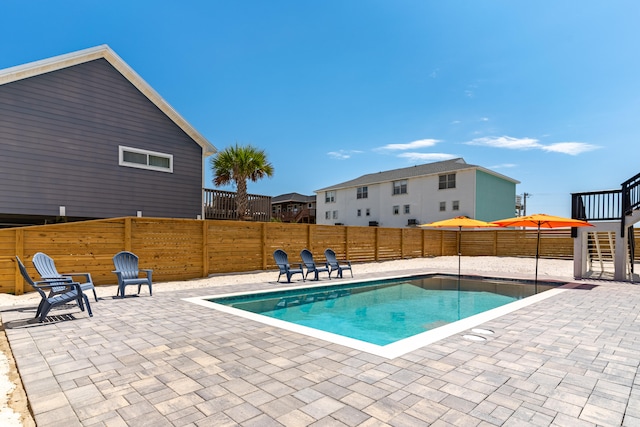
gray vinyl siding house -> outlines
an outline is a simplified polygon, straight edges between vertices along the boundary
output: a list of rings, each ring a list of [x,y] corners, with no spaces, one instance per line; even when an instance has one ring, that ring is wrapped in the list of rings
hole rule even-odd
[[[215,148],[193,128],[106,45],[0,71],[0,148],[2,163],[0,170],[0,223],[41,223],[60,219],[61,214],[70,219],[102,218],[141,215],[155,217],[196,218],[203,210],[204,158],[216,152]]]

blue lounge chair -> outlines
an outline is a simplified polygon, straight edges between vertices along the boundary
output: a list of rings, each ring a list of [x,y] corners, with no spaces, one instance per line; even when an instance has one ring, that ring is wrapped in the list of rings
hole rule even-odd
[[[79,276],[83,276],[83,281],[79,283],[83,291],[92,290],[95,300],[98,301],[98,299],[95,288],[90,273],[59,273],[57,270],[53,259],[40,251],[33,256],[32,262],[43,280],[50,280],[68,277],[72,279]],[[55,289],[53,289],[54,293]]]
[[[324,266],[318,266],[315,262],[312,254],[307,248],[301,251],[300,255],[304,264],[306,268],[306,273],[304,276],[305,280],[312,271],[314,274],[314,280],[317,281],[319,280],[319,272],[325,272],[329,273],[328,263],[325,263]]]
[[[113,262],[116,269],[112,272],[117,275],[118,285],[117,295],[124,299],[125,291],[125,287],[128,285],[138,285],[138,294],[140,294],[141,286],[144,285],[148,285],[150,296],[152,295],[152,269],[139,269],[138,264],[139,258],[131,252],[126,251],[122,251],[113,256]],[[146,276],[139,276],[142,271]]]
[[[278,249],[273,254],[275,261],[279,269],[279,275],[277,281],[278,283],[280,278],[283,274],[287,277],[287,282],[290,283],[293,274],[301,274],[304,282],[305,279],[303,271],[302,264],[299,264],[299,268],[292,268],[288,261],[288,257],[286,253],[282,249]]]
[[[340,263],[336,258],[335,252],[331,249],[325,249],[325,256],[330,269],[329,278],[333,272],[337,271],[337,277],[342,278],[344,270],[349,270],[352,278],[353,276],[351,265],[351,262],[345,260]]]
[[[40,294],[41,300],[38,306],[35,317],[39,318],[39,322],[43,322],[46,318],[50,310],[54,307],[72,302],[76,302],[83,312],[85,303],[89,316],[92,317],[92,313],[89,301],[87,297],[82,291],[80,284],[71,280],[70,278],[59,278],[52,280],[46,280],[34,282],[29,275],[24,265],[18,256],[15,257],[18,264],[20,272],[26,282],[36,290]],[[51,291],[52,286],[58,288],[54,294],[46,295],[45,290]]]

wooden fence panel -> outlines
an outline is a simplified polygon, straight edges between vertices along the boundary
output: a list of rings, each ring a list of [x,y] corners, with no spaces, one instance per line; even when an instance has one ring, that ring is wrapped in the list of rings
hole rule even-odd
[[[311,224],[309,225],[311,240],[308,249],[314,254],[314,258],[317,263],[326,261],[324,254],[324,252],[327,248],[331,248],[337,253],[345,253],[347,244],[346,237],[346,233],[347,227],[343,226],[319,225]],[[353,233],[353,227],[349,227],[349,239],[352,238],[351,233]]]
[[[45,226],[24,228],[24,254],[23,261],[29,270],[32,266],[31,259],[36,252],[44,252],[55,260],[57,270],[62,273],[83,272],[90,272],[95,284],[116,284],[116,276],[112,273],[113,267],[112,258],[114,254],[121,250],[124,236],[124,224],[122,220],[96,220],[91,221],[72,223],[54,224]],[[35,279],[39,277],[34,269],[29,271]]]
[[[402,229],[398,228],[384,228],[378,227],[378,261],[400,259],[401,255],[401,237]]]
[[[161,277],[165,280],[178,280],[202,277],[202,254],[203,246],[202,225],[196,220],[145,218],[137,218],[132,223],[131,235],[132,235],[131,249],[140,259],[141,267],[154,269],[154,277]]]
[[[277,268],[273,256],[273,252],[277,249],[283,249],[288,255],[289,262],[297,264],[301,263],[300,252],[308,246],[308,229],[309,225],[305,224],[273,223],[266,223],[267,231],[267,240],[265,244],[266,249],[267,265],[268,270]]]
[[[415,228],[408,229],[403,229],[402,244],[403,244],[402,251],[402,258],[406,259],[409,258],[417,258],[422,257],[422,230]]]
[[[0,293],[14,293],[15,289],[16,261],[15,263],[16,247],[16,231],[9,229],[4,230],[0,230]],[[22,259],[22,254],[18,254]]]
[[[496,233],[492,230],[485,230],[481,229],[477,230],[466,230],[462,229],[460,240],[461,242],[461,254],[467,256],[495,256],[496,250],[494,243],[496,238]]]
[[[209,273],[218,273],[238,271],[253,271],[262,269],[263,258],[262,231],[263,224],[250,222],[226,221],[207,221],[208,243]]]
[[[376,244],[375,227],[349,227],[349,240],[348,244],[349,248],[349,253],[348,257],[351,262],[372,262],[376,261]]]
[[[292,263],[301,263],[299,252],[306,247],[313,252],[317,262],[324,262],[324,249],[332,247],[339,259],[348,259],[356,263],[428,256],[457,255],[458,231],[438,229],[330,226],[309,224],[264,223],[252,222],[128,217],[111,219],[6,229],[0,230],[0,293],[22,293],[23,282],[16,268],[15,255],[19,255],[34,278],[38,276],[33,268],[31,259],[36,252],[43,252],[53,257],[60,272],[90,272],[96,284],[114,284],[112,256],[122,250],[131,250],[140,257],[141,267],[154,269],[154,281],[181,280],[206,276],[207,274],[276,269],[272,254],[275,249],[282,248],[288,253]],[[462,230],[461,245],[462,256],[512,256],[533,257],[536,251],[537,231],[532,229],[520,230]],[[540,256],[571,259],[573,255],[573,240],[568,229],[541,231]]]
[[[442,242],[445,231],[441,230],[425,229],[422,233],[423,237],[424,255],[426,257],[443,256],[443,246]]]

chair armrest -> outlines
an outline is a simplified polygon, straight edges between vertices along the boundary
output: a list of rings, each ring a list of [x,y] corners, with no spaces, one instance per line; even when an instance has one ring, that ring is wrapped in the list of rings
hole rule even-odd
[[[92,282],[91,274],[90,273],[82,272],[79,272],[75,273],[59,273],[63,276],[66,276],[70,278],[72,278],[75,276],[84,276],[85,283],[86,282]]]
[[[141,269],[138,271],[145,272],[147,276],[147,277],[151,283],[152,279],[152,274],[153,270],[151,269]]]
[[[62,281],[61,282],[59,278],[55,281],[49,280],[44,280],[35,282],[32,286],[37,289],[46,290],[54,288],[58,288],[62,287],[67,288],[70,290],[74,288],[81,292],[80,284],[77,282],[66,281]],[[61,293],[59,291],[55,293]]]
[[[42,277],[42,280],[35,282],[38,283],[72,283],[73,281],[71,277]]]

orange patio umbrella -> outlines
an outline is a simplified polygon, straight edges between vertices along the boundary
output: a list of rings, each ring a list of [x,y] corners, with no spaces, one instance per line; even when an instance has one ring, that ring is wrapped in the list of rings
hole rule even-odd
[[[535,284],[537,288],[538,265],[540,238],[540,228],[547,228],[579,227],[588,226],[593,226],[593,225],[585,221],[569,218],[555,216],[544,214],[535,214],[525,216],[509,218],[495,221],[492,221],[493,224],[504,227],[532,227],[537,228],[536,257],[535,272]]]
[[[459,216],[457,217],[448,219],[419,225],[423,227],[454,228],[458,227],[458,234],[459,232],[458,241],[458,276],[460,276],[461,239],[461,232],[462,228],[496,227],[498,225],[487,222],[470,218],[466,216]]]

